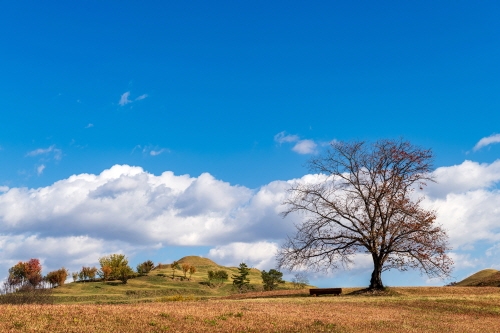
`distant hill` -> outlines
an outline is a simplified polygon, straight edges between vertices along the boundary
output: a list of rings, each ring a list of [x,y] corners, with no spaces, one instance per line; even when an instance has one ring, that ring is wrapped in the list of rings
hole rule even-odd
[[[500,271],[493,269],[486,269],[478,272],[457,283],[456,286],[500,286]]]

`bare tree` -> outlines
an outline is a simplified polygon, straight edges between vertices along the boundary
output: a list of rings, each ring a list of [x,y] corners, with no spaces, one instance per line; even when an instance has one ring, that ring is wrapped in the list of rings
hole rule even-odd
[[[422,198],[413,193],[433,180],[431,174],[432,152],[417,147],[404,140],[381,140],[371,144],[360,142],[333,142],[325,154],[309,161],[311,171],[319,173],[315,182],[293,184],[284,203],[288,206],[283,213],[283,217],[296,212],[303,213],[305,217],[302,223],[298,225],[295,236],[289,237],[278,253],[278,267],[290,269],[308,267],[317,270],[328,270],[348,267],[355,253],[367,253],[372,256],[374,267],[368,289],[383,289],[382,272],[393,268],[404,271],[410,268],[418,269],[430,276],[449,276],[453,263],[446,253],[449,249],[445,231],[435,223],[436,213],[421,207]]]

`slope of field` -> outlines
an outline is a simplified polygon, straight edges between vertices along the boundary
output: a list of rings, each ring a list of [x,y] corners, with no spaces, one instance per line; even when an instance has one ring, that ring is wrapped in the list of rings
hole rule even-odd
[[[200,299],[223,296],[227,296],[233,293],[231,276],[238,273],[237,267],[229,267],[221,266],[209,259],[196,256],[188,256],[179,260],[180,264],[187,263],[196,267],[196,272],[189,279],[189,273],[185,276],[181,270],[176,270],[174,276],[170,265],[159,265],[147,275],[128,280],[128,284],[123,284],[119,281],[101,282],[84,282],[68,283],[60,287],[53,289],[56,303],[115,303],[148,302],[155,301],[161,298],[167,299],[172,298]],[[209,286],[207,276],[209,270],[225,270],[229,276],[229,280],[219,286]],[[252,268],[248,277],[252,286],[257,290],[262,290],[261,272],[257,269]],[[294,288],[290,282],[280,287],[286,289]]]
[[[493,269],[486,269],[478,272],[457,283],[456,286],[500,286],[500,271]]]
[[[236,300],[222,299],[208,299],[199,301],[110,305],[61,304],[57,305],[0,305],[0,332],[163,332],[358,332],[498,332],[500,320],[500,288],[492,287],[416,287],[412,288],[394,288],[397,296],[337,296],[272,298]]]

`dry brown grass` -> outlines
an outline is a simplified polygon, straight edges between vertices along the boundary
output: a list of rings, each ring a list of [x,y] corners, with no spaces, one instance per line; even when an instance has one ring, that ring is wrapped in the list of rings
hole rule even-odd
[[[472,288],[448,287],[446,288],[395,288],[400,296],[289,297],[285,298],[262,298],[238,300],[231,299],[188,302],[178,302],[116,305],[0,305],[0,332],[260,332],[448,332],[497,332],[500,325],[500,288]]]

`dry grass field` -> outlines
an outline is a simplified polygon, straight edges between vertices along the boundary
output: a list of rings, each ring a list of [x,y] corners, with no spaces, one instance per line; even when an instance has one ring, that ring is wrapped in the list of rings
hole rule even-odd
[[[394,296],[360,296],[316,297],[302,296],[300,291],[283,294],[252,294],[250,299],[208,299],[196,301],[143,303],[114,305],[85,304],[31,305],[0,305],[0,332],[260,332],[448,332],[498,332],[500,325],[500,288],[490,287],[438,287],[432,288],[416,287],[412,288],[393,288]],[[355,290],[349,288],[346,293]]]

